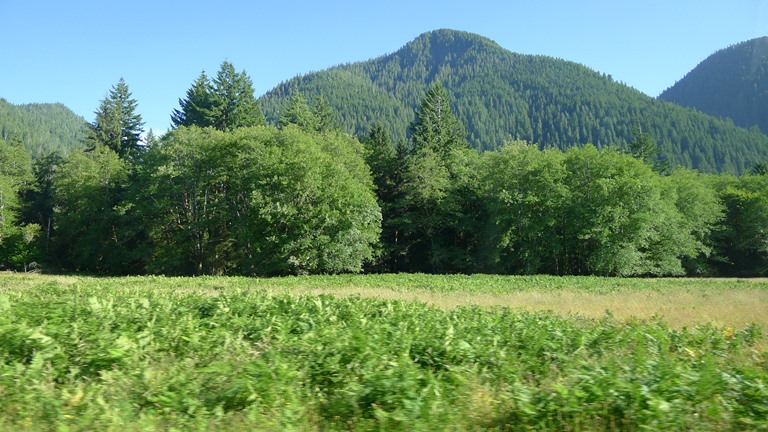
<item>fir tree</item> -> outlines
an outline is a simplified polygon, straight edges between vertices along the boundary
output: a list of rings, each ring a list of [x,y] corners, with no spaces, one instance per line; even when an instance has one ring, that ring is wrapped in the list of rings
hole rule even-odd
[[[309,132],[317,129],[317,120],[315,116],[301,92],[293,89],[288,102],[288,106],[282,115],[279,120],[279,126],[283,128],[291,124],[298,126],[302,130]]]
[[[143,130],[143,122],[140,114],[136,113],[137,102],[132,96],[124,79],[120,78],[119,82],[110,90],[106,98],[102,100],[96,113],[96,119],[91,125],[87,139],[89,149],[93,149],[100,145],[106,146],[117,153],[123,159],[130,160],[138,157],[143,148],[140,137]]]
[[[181,126],[190,126],[195,125],[201,127],[208,127],[213,126],[212,110],[213,108],[213,91],[209,79],[203,70],[200,75],[188,90],[184,99],[179,99],[180,109],[175,109],[171,117],[173,127],[177,128]]]
[[[213,126],[217,129],[223,131],[232,131],[239,128],[265,125],[266,121],[255,97],[251,79],[245,71],[237,73],[232,64],[227,61],[223,62],[217,75],[212,84],[212,97],[213,105],[211,110]]]
[[[171,116],[172,123],[175,128],[183,126],[213,127],[221,131],[232,131],[239,128],[265,125],[266,121],[259,104],[254,95],[252,81],[245,71],[237,72],[232,64],[226,61],[221,64],[220,69],[212,83],[203,71],[187,91],[186,98],[179,100],[180,109],[175,109]]]
[[[412,125],[412,139],[415,150],[430,150],[444,157],[453,149],[467,148],[466,133],[460,122],[454,116],[451,110],[447,93],[441,82],[436,82],[431,87],[423,99],[415,121]]]

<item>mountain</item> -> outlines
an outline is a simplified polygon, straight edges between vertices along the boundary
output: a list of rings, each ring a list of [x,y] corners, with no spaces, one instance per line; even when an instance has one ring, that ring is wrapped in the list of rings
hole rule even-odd
[[[85,133],[86,121],[62,104],[32,104],[16,105],[8,103],[5,99],[0,98],[0,137],[8,141],[18,138],[34,158],[55,151],[66,153],[76,147],[80,146]]]
[[[591,143],[599,147],[611,145],[626,146],[637,126],[651,135],[672,164],[696,168],[706,172],[744,172],[756,161],[768,159],[768,136],[757,131],[738,128],[733,123],[653,98],[580,64],[545,56],[516,54],[481,36],[453,30],[438,30],[423,34],[394,53],[363,62],[344,64],[321,71],[299,76],[282,83],[260,98],[263,110],[269,121],[276,122],[293,87],[300,90],[308,100],[319,94],[336,111],[339,123],[351,134],[366,134],[374,123],[382,123],[396,139],[405,138],[416,107],[432,82],[439,79],[453,98],[453,111],[467,128],[469,141],[477,148],[483,150],[496,149],[510,138],[526,140],[544,146],[563,148]]]
[[[762,37],[737,44],[716,52],[707,58],[674,85],[663,92],[658,98],[685,106],[692,107],[710,115],[731,118],[736,125],[748,128],[754,126],[759,127],[764,133],[768,133],[768,37]]]

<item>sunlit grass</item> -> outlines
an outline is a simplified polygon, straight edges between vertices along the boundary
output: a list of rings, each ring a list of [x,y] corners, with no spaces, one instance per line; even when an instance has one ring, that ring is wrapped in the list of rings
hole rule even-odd
[[[133,277],[123,278],[0,274],[0,430],[695,430],[752,430],[768,427],[768,357],[765,334],[766,280],[637,279],[475,276],[386,275],[295,277],[270,279]]]

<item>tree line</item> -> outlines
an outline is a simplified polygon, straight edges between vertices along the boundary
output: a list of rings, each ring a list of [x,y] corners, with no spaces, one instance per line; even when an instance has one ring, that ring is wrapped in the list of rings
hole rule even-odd
[[[768,269],[768,178],[761,169],[744,176],[702,174],[688,169],[669,169],[649,134],[638,127],[627,150],[588,145],[567,149],[541,149],[524,141],[511,141],[498,150],[480,153],[469,146],[465,128],[454,116],[447,90],[436,80],[422,98],[405,138],[393,138],[385,125],[374,125],[359,139],[342,131],[330,106],[319,96],[309,100],[299,91],[292,91],[276,125],[267,125],[247,74],[225,61],[213,79],[201,72],[170,117],[175,128],[159,138],[150,132],[142,142],[143,122],[125,80],[120,80],[100,103],[82,148],[63,157],[54,153],[34,160],[18,143],[0,141],[0,264],[5,269],[126,274],[209,275],[277,275],[352,272],[403,272],[650,276],[673,275],[765,275]]]

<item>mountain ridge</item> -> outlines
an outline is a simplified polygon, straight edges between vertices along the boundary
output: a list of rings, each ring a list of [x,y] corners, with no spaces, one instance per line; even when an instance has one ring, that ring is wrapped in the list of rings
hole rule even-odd
[[[0,137],[8,141],[18,139],[33,157],[39,157],[55,151],[65,154],[73,149],[82,145],[87,123],[83,118],[61,103],[43,103],[13,104],[0,97]]]
[[[310,97],[322,94],[325,101],[336,110],[339,122],[345,131],[363,136],[374,123],[382,123],[396,139],[405,139],[416,107],[431,82],[440,79],[453,98],[452,108],[467,129],[469,142],[480,150],[494,150],[510,139],[521,139],[541,145],[562,148],[590,143],[600,147],[610,145],[626,147],[638,126],[651,134],[672,163],[709,172],[745,172],[755,161],[768,159],[768,135],[735,127],[733,123],[656,99],[581,64],[542,55],[517,54],[503,48],[491,39],[471,33],[443,29],[425,33],[393,52],[366,61],[343,64],[320,71],[299,75],[281,83],[260,98],[265,115],[272,123],[278,119],[291,89],[298,89]]]
[[[756,126],[768,134],[768,36],[751,39],[735,44],[717,51],[702,61],[682,78],[659,95],[659,99],[694,108],[700,111],[714,116],[732,119],[736,125],[746,128]]]

